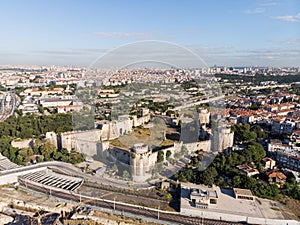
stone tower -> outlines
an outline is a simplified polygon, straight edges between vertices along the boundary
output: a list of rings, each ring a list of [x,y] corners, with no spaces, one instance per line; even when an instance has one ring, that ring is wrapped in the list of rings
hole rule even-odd
[[[135,144],[131,149],[131,156],[130,163],[132,170],[132,176],[133,180],[138,182],[142,182],[146,180],[151,177],[151,170],[155,164],[157,159],[157,154],[152,154],[152,150],[151,152],[146,144],[140,143],[139,144]]]
[[[198,112],[199,118],[199,122],[201,126],[206,125],[210,123],[210,111],[209,113],[208,109],[202,108],[200,108]]]
[[[234,140],[234,133],[229,126],[225,126],[221,127],[215,131],[212,140],[212,144],[214,151],[219,151],[217,152],[228,150],[226,149],[232,148]]]

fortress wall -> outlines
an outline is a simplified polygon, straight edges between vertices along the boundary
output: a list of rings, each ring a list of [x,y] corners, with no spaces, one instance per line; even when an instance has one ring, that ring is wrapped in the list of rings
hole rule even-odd
[[[194,152],[198,150],[201,150],[205,152],[207,152],[211,151],[211,140],[205,140],[207,141],[202,141],[190,143],[186,143],[182,145],[185,147],[186,147],[190,155],[193,151]]]
[[[88,152],[92,151],[94,155],[95,153],[96,155],[96,143],[101,140],[100,139],[101,134],[101,130],[96,129],[92,130],[84,131],[79,131],[65,132],[61,134],[60,139],[61,148],[65,148],[69,151],[70,151],[74,148],[75,150],[83,153],[87,152],[88,154],[92,154]]]
[[[132,122],[129,117],[128,119],[119,121],[116,121],[115,125],[116,127],[116,131],[119,136],[122,135],[124,135],[132,132]]]
[[[35,140],[33,139],[23,139],[21,140],[15,140],[11,142],[11,145],[14,147],[22,149],[23,148],[33,148],[34,146]]]
[[[57,148],[59,148],[58,143],[58,138],[56,133],[54,132],[47,132],[46,135],[45,139],[51,144],[55,146]]]

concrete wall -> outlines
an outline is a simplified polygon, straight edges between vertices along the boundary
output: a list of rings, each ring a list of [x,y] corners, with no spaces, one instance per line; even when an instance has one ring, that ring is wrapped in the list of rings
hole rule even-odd
[[[121,162],[128,165],[130,164],[130,157],[131,153],[132,152],[121,149],[117,148],[110,148],[109,151],[110,155],[114,158],[120,162]]]
[[[24,175],[32,172],[36,172],[39,171],[44,170],[48,167],[46,166],[40,166],[42,167],[33,168],[29,170],[24,170],[23,168],[19,168],[16,173],[12,173],[1,175],[0,173],[0,185],[3,185],[15,183],[18,181],[18,176]]]
[[[260,224],[277,225],[281,225],[285,224],[292,225],[299,225],[299,222],[294,220],[289,220],[269,219],[253,217],[250,217],[239,215],[228,214],[215,212],[209,212],[204,210],[200,210],[195,208],[196,209],[181,209],[181,210],[180,214],[192,216],[196,216],[210,219],[221,220],[229,221],[234,222],[246,222],[250,224]]]
[[[111,140],[115,139],[119,137],[119,131],[117,130],[117,126],[113,124],[115,123],[112,122],[110,122],[106,124],[103,124],[101,131],[101,140]]]
[[[99,161],[105,160],[106,160],[106,159],[109,155],[108,148],[109,150],[109,141],[101,141],[103,142],[98,142],[97,145],[97,151],[95,156],[93,157],[97,160],[101,160]]]

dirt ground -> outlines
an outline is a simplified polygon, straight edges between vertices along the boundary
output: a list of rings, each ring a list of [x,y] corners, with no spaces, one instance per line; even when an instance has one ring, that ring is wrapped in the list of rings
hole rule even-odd
[[[300,201],[298,200],[293,199],[286,196],[282,196],[281,200],[279,200],[283,203],[281,209],[281,210],[285,217],[289,219],[294,219],[299,220],[300,218]]]
[[[137,138],[142,139],[140,140],[144,140],[150,136],[151,134],[151,132],[149,128],[134,128],[133,133],[133,135]]]
[[[0,186],[0,193],[1,191],[0,200],[0,205],[2,210],[4,210],[11,207],[12,200],[16,203],[13,206],[15,210],[20,210],[26,212],[30,215],[39,210],[42,209],[49,211],[61,212],[59,211],[62,210],[56,207],[59,202],[58,202],[47,197],[42,195],[40,196],[33,195],[23,191],[17,190],[11,186],[5,185],[7,186]],[[106,225],[135,225],[142,224],[159,225],[156,223],[152,223],[148,221],[146,222],[142,220],[112,214],[96,210],[90,218],[92,218],[101,224]],[[79,218],[83,217],[81,215],[77,215],[77,217],[75,213],[75,217]],[[6,215],[0,215],[0,219],[3,217]],[[0,221],[0,225],[3,225],[2,221]],[[11,217],[10,221],[13,219]]]
[[[109,213],[107,213],[98,211],[93,214],[98,218],[102,218],[101,219],[99,222],[103,223],[105,225],[125,225],[137,225],[144,224],[155,225],[159,225],[159,224],[147,221],[148,222],[142,221],[144,220],[135,219],[123,216],[119,216]]]
[[[166,193],[162,191],[159,191],[154,188],[150,190],[134,191],[126,190],[126,191],[110,189],[110,190],[106,188],[102,189],[95,187],[94,187],[83,185],[84,186],[80,187],[80,192],[85,193],[88,195],[93,196],[99,196],[100,199],[103,194],[103,198],[110,200],[114,200],[131,204],[139,204],[137,205],[153,208],[157,208],[160,206],[161,210],[175,211],[174,207],[171,207],[170,202],[170,201],[166,199],[165,195]]]

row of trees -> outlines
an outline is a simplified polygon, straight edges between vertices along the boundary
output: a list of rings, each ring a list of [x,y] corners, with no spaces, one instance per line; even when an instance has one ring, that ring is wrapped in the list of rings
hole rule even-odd
[[[246,143],[252,141],[259,141],[268,138],[268,133],[264,131],[261,127],[257,125],[252,127],[248,124],[242,125],[244,124],[240,124],[233,126],[232,129],[235,133],[235,140],[238,142]]]
[[[34,154],[39,154],[44,156],[44,160],[47,161],[56,160],[74,164],[76,164],[84,161],[84,156],[80,153],[79,153],[74,150],[73,150],[70,152],[68,152],[68,150],[64,148],[60,149],[57,149],[55,146],[48,142],[44,142],[39,146],[37,146],[34,150]]]
[[[47,142],[42,141],[46,133],[46,132],[53,131],[59,134],[60,133],[73,130],[72,115],[70,114],[41,115],[32,114],[28,115],[15,117],[11,117],[0,123],[0,152],[7,157],[13,162],[17,164],[25,164],[29,162],[29,157],[33,155],[42,155],[39,159],[41,161],[57,160],[72,163],[78,163],[83,161],[84,159],[83,155],[74,151],[69,152],[65,149],[58,150],[55,146]],[[17,138],[23,139],[30,138],[34,138],[35,142],[34,146],[22,149],[16,148],[11,145],[11,141]]]
[[[53,131],[59,133],[73,130],[72,121],[72,114],[65,114],[43,115],[38,115],[33,114],[29,115],[15,117],[11,117],[4,121],[0,123],[0,137],[7,136],[17,138],[25,139],[26,138],[39,137],[44,136],[46,132]]]
[[[149,101],[149,104],[142,105],[144,106],[142,107],[146,107],[150,109],[150,110],[156,112],[154,111],[165,112],[168,108],[172,108],[175,106],[173,106],[167,102],[153,102]]]
[[[275,76],[271,76],[259,74],[257,74],[254,76],[247,76],[235,75],[217,74],[214,76],[219,77],[225,80],[229,80],[231,82],[241,82],[241,81],[245,83],[249,82],[253,82],[253,83],[258,85],[261,83],[259,82],[268,81],[275,81],[279,83],[279,84],[286,83],[290,83],[299,82],[300,78],[300,74],[295,75]]]
[[[171,158],[172,152],[169,150],[166,151],[166,155],[165,155],[163,150],[159,150],[158,153],[157,158],[157,162],[159,163],[164,161],[166,157],[166,160],[170,160]]]

